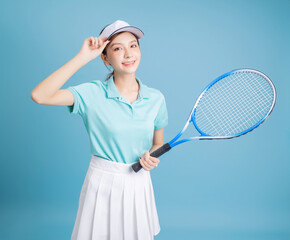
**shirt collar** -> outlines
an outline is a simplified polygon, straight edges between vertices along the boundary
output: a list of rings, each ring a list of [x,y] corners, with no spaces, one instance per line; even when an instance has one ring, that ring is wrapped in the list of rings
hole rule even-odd
[[[108,82],[107,87],[107,94],[109,98],[122,97],[122,96],[116,87],[114,82],[113,79],[113,75],[112,75],[107,82]],[[138,99],[141,98],[149,98],[150,95],[148,90],[145,85],[143,85],[140,79],[141,78],[135,77],[136,79],[139,83],[140,88],[139,90]]]

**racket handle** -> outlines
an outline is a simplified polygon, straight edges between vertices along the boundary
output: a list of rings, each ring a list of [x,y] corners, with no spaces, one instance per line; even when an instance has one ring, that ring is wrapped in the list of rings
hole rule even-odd
[[[167,143],[165,144],[150,154],[150,156],[155,157],[157,158],[165,153],[171,149],[171,146]],[[137,172],[142,168],[142,164],[141,166],[140,161],[137,162],[132,165],[133,170],[136,172]]]
[[[159,148],[155,150],[155,151],[150,154],[150,156],[155,157],[157,158],[165,153],[171,149],[171,146],[167,143],[165,144]]]

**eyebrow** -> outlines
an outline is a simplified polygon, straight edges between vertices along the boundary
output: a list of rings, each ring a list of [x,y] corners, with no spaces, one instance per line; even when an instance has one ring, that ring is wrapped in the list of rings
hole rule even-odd
[[[123,44],[121,43],[113,43],[110,48],[111,48],[115,45],[119,44]],[[135,40],[133,40],[130,42],[128,43],[137,42],[136,40]]]

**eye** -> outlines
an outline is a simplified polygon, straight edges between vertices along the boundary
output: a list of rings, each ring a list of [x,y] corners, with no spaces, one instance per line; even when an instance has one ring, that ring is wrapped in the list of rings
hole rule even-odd
[[[118,47],[113,50],[116,51],[121,48],[119,47]],[[130,45],[133,46],[138,47],[138,45],[136,44],[132,44],[134,45]]]

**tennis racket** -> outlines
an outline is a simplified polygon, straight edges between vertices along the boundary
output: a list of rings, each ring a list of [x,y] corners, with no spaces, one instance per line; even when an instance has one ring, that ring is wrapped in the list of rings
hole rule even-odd
[[[238,69],[226,73],[217,78],[208,85],[199,96],[195,104],[183,129],[170,141],[150,154],[150,156],[159,157],[177,145],[189,141],[196,140],[231,139],[245,134],[253,130],[266,120],[274,108],[276,100],[276,92],[275,87],[271,80],[263,73],[259,71],[251,69]],[[177,141],[184,132],[191,122],[201,135],[196,137],[191,137]],[[139,161],[131,166],[137,173],[142,167]]]

